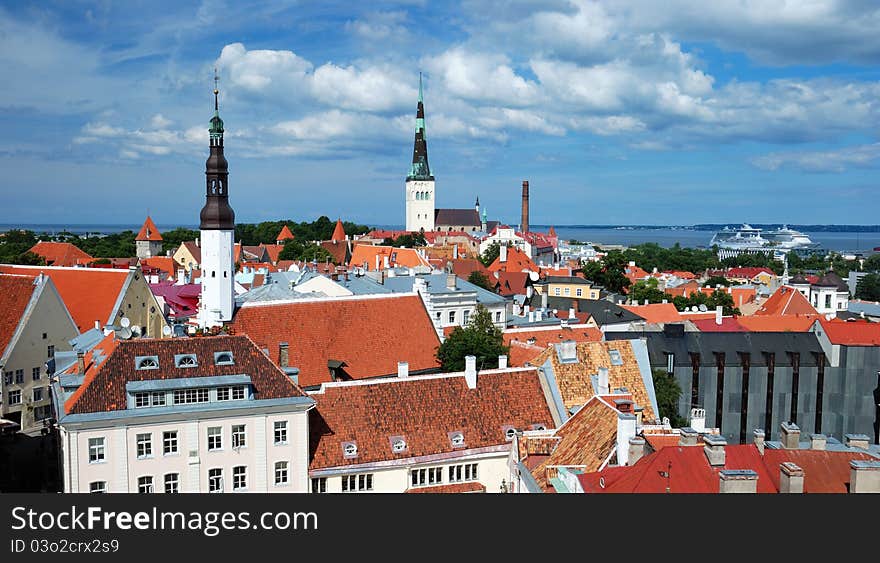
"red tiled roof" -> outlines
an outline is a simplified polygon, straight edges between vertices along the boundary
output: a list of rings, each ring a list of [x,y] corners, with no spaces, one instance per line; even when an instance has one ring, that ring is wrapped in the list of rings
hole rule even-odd
[[[780,464],[784,462],[792,462],[804,471],[804,493],[849,493],[848,486],[851,476],[849,461],[853,460],[870,461],[877,461],[871,454],[843,451],[809,450],[766,449],[763,458],[764,462],[774,486],[778,491],[780,482]]]
[[[751,279],[760,274],[765,273],[775,277],[775,272],[765,267],[731,267],[724,273],[725,277]]]
[[[337,242],[346,240],[346,235],[341,219],[338,219],[333,232],[331,236],[331,241],[337,241]]]
[[[167,273],[170,278],[174,278],[176,276],[177,264],[171,257],[163,256],[158,256],[156,257],[139,259],[142,269],[146,270],[150,268],[158,270]]]
[[[602,341],[602,333],[597,327],[586,327],[580,326],[566,327],[552,326],[554,327],[535,328],[527,330],[507,329],[502,333],[504,344],[511,347],[509,355],[510,366],[521,366],[543,353],[549,345],[567,340],[579,342]]]
[[[662,273],[671,275],[681,279],[694,279],[697,277],[694,273],[687,271],[683,271],[669,270]]]
[[[490,283],[494,283],[494,288],[499,295],[506,297],[514,295],[525,295],[526,291],[526,286],[529,279],[529,274],[525,272],[514,272],[496,271],[489,277]]]
[[[278,362],[280,341],[289,343],[289,365],[299,368],[299,383],[304,386],[313,386],[330,381],[328,360],[345,361],[344,372],[354,379],[397,374],[397,361],[407,361],[411,372],[439,368],[435,353],[440,341],[420,297],[402,294],[387,296],[294,301],[288,303],[247,305],[238,309],[231,325],[237,334],[248,334],[261,348],[268,347],[272,359]]]
[[[507,261],[502,263],[500,255],[488,268],[491,272],[499,272],[520,273],[527,270],[535,272],[539,271],[537,265],[523,252],[515,247],[509,247],[507,251]]]
[[[8,275],[0,274],[0,309],[3,313],[0,317],[0,357],[2,357],[14,334],[35,290],[35,277],[28,275]]]
[[[719,471],[724,470],[734,470],[751,469],[757,473],[757,493],[775,493],[776,488],[760,454],[753,444],[725,446],[725,466],[710,466],[703,448],[682,446],[664,447],[655,453],[647,455],[631,466],[577,475],[586,493],[665,493],[668,485],[670,493],[719,493]],[[604,488],[599,482],[604,477]]]
[[[478,271],[485,275],[487,279],[491,280],[491,274],[487,268],[477,259],[467,258],[457,259],[451,260],[453,272],[458,277],[465,280],[475,271]]]
[[[621,305],[621,307],[642,317],[649,323],[673,323],[682,321],[682,317],[676,308],[672,303],[656,303],[658,304],[638,305]]]
[[[790,315],[759,315],[743,316],[737,317],[738,322],[748,331],[755,332],[805,332],[809,331],[813,324],[821,315]]]
[[[749,330],[740,323],[737,317],[722,317],[722,322],[719,326],[714,318],[700,319],[693,319],[692,321],[700,332],[748,332]]]
[[[264,248],[269,257],[270,260],[273,264],[278,262],[279,256],[285,245],[271,244],[265,244],[261,243],[260,247]]]
[[[107,359],[84,380],[83,384],[65,403],[67,413],[84,413],[123,410],[127,408],[126,383],[133,381],[147,381],[180,378],[246,374],[251,377],[256,399],[266,399],[304,396],[302,390],[283,372],[272,363],[252,341],[245,336],[208,336],[193,338],[140,339],[116,342],[115,348]],[[175,367],[175,354],[196,354],[198,369]],[[159,369],[137,370],[135,360],[136,356],[158,356]],[[214,352],[231,351],[235,362],[231,365],[216,365],[214,359]]]
[[[130,271],[117,269],[69,268],[39,267],[0,265],[0,273],[22,274],[34,276],[43,273],[51,278],[80,332],[93,328],[95,320],[103,324],[111,320],[110,316]]]
[[[47,265],[54,266],[75,266],[91,262],[94,258],[71,243],[39,241],[38,243],[29,249],[29,252],[40,256],[46,260]]]
[[[508,444],[505,435],[506,428],[527,429],[536,424],[552,427],[552,417],[541,387],[536,368],[478,372],[476,389],[469,389],[462,374],[435,376],[414,376],[353,383],[324,385],[322,391],[309,394],[318,404],[309,414],[311,470],[441,454]],[[392,453],[391,436],[402,436],[408,448],[402,453]],[[349,459],[344,458],[342,443],[356,442],[357,458]],[[462,432],[465,444],[463,448],[452,447],[450,432]]]
[[[475,481],[473,482],[448,484],[435,486],[409,488],[404,493],[481,493],[486,492],[485,485]]]
[[[661,434],[643,433],[642,436],[654,451],[658,451],[664,447],[678,446],[681,439],[680,434]],[[702,438],[703,437],[699,436],[697,446],[703,446]]]
[[[150,216],[147,216],[146,220],[137,235],[135,241],[162,241],[163,239],[159,231]]]
[[[330,253],[332,260],[335,265],[345,265],[349,262],[348,241],[342,239],[338,241],[321,241],[320,246]]]
[[[820,317],[819,321],[827,336],[832,344],[851,346],[880,346],[880,323],[873,323],[860,321],[848,322],[842,322],[828,321],[824,317]]]
[[[196,261],[196,266],[201,263],[201,250],[199,245],[194,241],[183,241],[183,245]],[[183,266],[189,267],[188,263]]]
[[[363,244],[358,244],[353,248],[350,260],[351,267],[363,267],[368,271],[385,270],[384,260],[388,258],[390,267],[397,266],[408,267],[429,266],[429,264],[415,249],[386,246],[374,246]]]
[[[797,290],[787,286],[782,286],[772,295],[767,299],[755,313],[755,315],[781,315],[804,314],[817,314],[817,312],[803,295]]]
[[[279,233],[276,238],[276,241],[283,241],[295,239],[295,237],[286,224],[285,224]]]

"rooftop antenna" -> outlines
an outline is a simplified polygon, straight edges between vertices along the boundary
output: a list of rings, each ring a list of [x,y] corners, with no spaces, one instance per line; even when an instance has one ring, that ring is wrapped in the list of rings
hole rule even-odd
[[[218,111],[218,99],[219,89],[218,85],[219,77],[217,72],[217,68],[215,66],[214,71],[214,90],[213,92],[215,96],[215,111]]]

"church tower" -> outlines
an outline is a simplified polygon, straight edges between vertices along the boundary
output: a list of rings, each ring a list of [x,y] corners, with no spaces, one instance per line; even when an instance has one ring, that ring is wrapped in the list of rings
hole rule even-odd
[[[434,178],[431,174],[428,162],[421,74],[420,74],[414,146],[412,163],[410,172],[406,178],[405,200],[406,216],[405,230],[410,231],[433,231],[435,226],[435,199]]]
[[[209,133],[210,143],[210,155],[206,162],[206,202],[200,213],[201,263],[201,298],[199,308],[199,324],[203,327],[217,326],[232,319],[234,308],[234,279],[235,269],[233,257],[234,239],[234,212],[228,202],[228,164],[224,155],[223,140],[223,122],[219,115],[217,77],[215,71],[215,111],[210,123]]]

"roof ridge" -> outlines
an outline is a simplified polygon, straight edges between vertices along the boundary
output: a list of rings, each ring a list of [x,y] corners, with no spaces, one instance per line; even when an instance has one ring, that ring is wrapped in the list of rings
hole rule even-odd
[[[324,394],[324,390],[328,388],[336,388],[353,387],[382,384],[401,383],[412,381],[424,381],[442,379],[449,379],[461,377],[465,377],[465,371],[458,372],[447,372],[436,374],[431,374],[409,375],[405,377],[392,376],[386,377],[377,377],[365,379],[343,381],[323,382],[319,390],[309,392],[310,395],[317,394]],[[478,370],[477,375],[497,375],[505,373],[514,373],[534,371],[536,372],[538,368],[533,366],[500,368],[485,370]]]

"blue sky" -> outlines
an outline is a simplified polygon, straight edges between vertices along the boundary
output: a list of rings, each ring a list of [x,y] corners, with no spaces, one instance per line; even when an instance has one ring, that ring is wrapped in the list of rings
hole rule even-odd
[[[558,1],[363,2],[66,1],[0,3],[0,72],[5,78],[0,94],[0,223],[139,223],[148,211],[159,225],[195,224],[203,201],[213,67],[219,71],[232,204],[241,223],[283,218],[309,221],[322,214],[375,225],[403,224],[403,183],[411,155],[419,71],[423,72],[429,155],[440,207],[470,207],[477,195],[491,218],[517,224],[521,181],[530,180],[532,224],[689,224],[711,222],[878,223],[880,188],[880,6],[875,1],[815,0],[799,2],[718,0],[709,3],[678,0]]]

